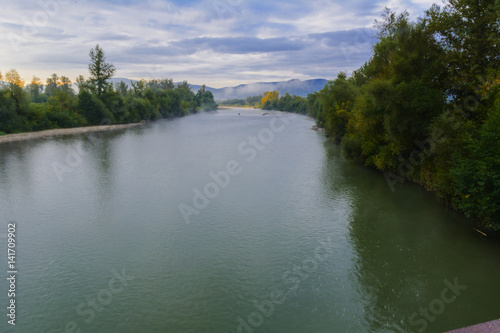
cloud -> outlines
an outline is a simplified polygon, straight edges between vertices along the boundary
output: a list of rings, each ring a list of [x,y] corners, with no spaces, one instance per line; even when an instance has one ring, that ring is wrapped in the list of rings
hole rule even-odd
[[[140,2],[129,0],[27,0],[21,3],[12,1],[3,4],[0,16],[0,42],[4,46],[0,50],[2,72],[14,67],[27,79],[34,75],[44,78],[55,72],[72,78],[87,72],[89,50],[97,44],[104,48],[108,59],[117,66],[117,76],[134,78],[171,77],[176,81],[187,80],[193,83],[223,86],[233,82],[247,82],[315,78],[319,77],[332,78],[341,70],[350,72],[369,60],[375,33],[371,28],[385,6],[396,6],[412,9],[417,17],[430,6],[428,0],[420,0],[397,2],[393,0],[385,1],[353,0],[346,2],[326,0],[273,1],[265,0],[202,0],[180,1],[148,0]]]

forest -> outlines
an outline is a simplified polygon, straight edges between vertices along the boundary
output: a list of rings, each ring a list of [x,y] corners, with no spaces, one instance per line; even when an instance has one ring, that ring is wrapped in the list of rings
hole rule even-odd
[[[305,98],[286,95],[281,97],[275,92],[267,92],[262,99],[262,108],[307,114],[315,118],[318,126],[324,128],[327,136],[339,144],[345,157],[382,171],[390,189],[395,192],[399,184],[407,181],[419,184],[436,194],[443,203],[475,220],[485,229],[500,230],[500,15],[500,1],[449,0],[444,6],[433,5],[421,18],[411,21],[407,12],[398,14],[386,9],[381,19],[376,22],[378,36],[371,59],[349,76],[342,72],[321,90]]]
[[[77,86],[76,93],[69,78],[55,74],[46,79],[45,86],[36,75],[29,84],[25,84],[16,70],[11,69],[4,75],[0,72],[0,87],[0,135],[12,133],[35,131],[58,128],[67,128],[93,125],[134,123],[142,121],[182,116],[204,110],[212,110],[217,108],[212,93],[206,90],[204,85],[195,95],[187,81],[175,85],[172,79],[162,79],[142,80],[131,83],[132,88],[123,82],[112,85],[110,81],[116,70],[113,64],[107,62],[103,49],[98,45],[89,52],[90,59],[89,68],[90,77],[86,80],[81,74],[75,81]]]

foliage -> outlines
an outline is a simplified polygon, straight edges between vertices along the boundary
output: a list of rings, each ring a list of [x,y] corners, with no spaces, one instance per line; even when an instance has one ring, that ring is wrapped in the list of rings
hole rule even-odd
[[[264,95],[258,95],[254,96],[250,96],[243,99],[238,99],[238,98],[226,100],[225,100],[219,103],[222,105],[229,106],[236,106],[257,107],[261,107],[261,103],[263,96]]]
[[[266,110],[276,109],[277,107],[279,96],[279,91],[275,90],[273,91],[269,91],[265,92],[261,100],[262,108]]]
[[[198,109],[205,111],[213,110],[217,108],[219,106],[215,103],[214,98],[212,92],[206,90],[206,86],[202,85],[195,97],[195,100],[197,104]]]
[[[204,85],[195,95],[186,81],[175,86],[172,79],[165,79],[141,80],[137,82],[132,82],[132,87],[128,87],[123,81],[114,88],[107,80],[112,76],[115,67],[106,61],[103,50],[97,45],[91,52],[91,63],[89,67],[91,76],[88,81],[80,74],[76,79],[78,90],[76,95],[72,88],[70,79],[64,76],[53,75],[47,78],[45,88],[38,77],[34,76],[31,82],[23,89],[24,82],[15,70],[10,70],[6,75],[9,84],[0,85],[0,133],[12,133],[42,130],[52,128],[63,128],[92,125],[126,123],[182,116],[202,110],[211,110],[217,108],[212,93],[206,90]]]
[[[484,123],[480,125],[477,131],[468,131],[464,136],[461,143],[463,149],[457,151],[453,154],[450,172],[454,194],[453,192],[452,204],[463,212],[469,217],[481,216],[490,228],[500,229],[500,134],[500,94],[498,94],[495,103],[487,113],[487,117]]]
[[[103,94],[106,88],[109,84],[107,80],[113,77],[116,70],[114,65],[110,63],[106,62],[106,58],[102,49],[97,43],[95,48],[90,50],[89,56],[90,58],[89,68],[90,76],[88,82],[90,86],[96,93],[98,97],[102,97]]]
[[[447,73],[443,80],[443,88],[449,92],[456,102],[460,102],[472,95],[477,87],[482,84],[482,79],[490,68],[500,68],[500,54],[499,50],[500,40],[500,21],[498,17],[500,10],[500,2],[493,0],[449,0],[444,7],[433,5],[426,13],[424,23],[428,25],[427,32],[434,37],[434,42],[443,52],[444,67]]]
[[[23,80],[15,69],[12,69],[6,73],[5,76],[5,77],[7,81],[11,86],[14,85],[15,85],[22,88],[23,86],[24,88],[25,81]]]

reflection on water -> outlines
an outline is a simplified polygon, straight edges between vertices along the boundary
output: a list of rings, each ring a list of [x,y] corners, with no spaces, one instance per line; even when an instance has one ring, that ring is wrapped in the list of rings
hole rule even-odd
[[[63,332],[68,322],[74,322],[84,332],[239,332],[354,332],[438,332],[493,319],[499,314],[495,295],[499,294],[499,245],[477,238],[463,218],[437,204],[433,195],[410,184],[401,184],[393,194],[381,174],[342,159],[338,147],[330,143],[320,134],[309,129],[314,123],[309,118],[276,112],[264,117],[260,110],[234,109],[208,113],[118,131],[14,143],[0,146],[0,215],[3,221],[17,220],[20,271],[18,324],[16,332]],[[178,208],[181,203],[192,205],[194,193],[213,180],[209,173],[224,171],[229,161],[237,161],[242,169],[186,224]],[[88,297],[94,297],[107,288],[115,273],[123,270],[136,277],[90,318],[86,314]],[[237,148],[244,143],[250,149],[251,138],[268,129],[274,116],[285,125],[282,131],[273,133],[251,161]],[[451,301],[453,294],[442,291],[455,283],[468,286]],[[13,330],[1,321],[0,331]],[[5,280],[0,282],[0,291],[8,288]]]
[[[500,271],[496,261],[500,254],[498,244],[486,242],[473,232],[468,222],[460,215],[447,211],[437,203],[433,194],[407,183],[392,193],[382,175],[377,172],[346,162],[337,162],[343,165],[335,177],[349,180],[349,192],[353,201],[353,210],[349,227],[349,236],[356,253],[352,274],[359,294],[364,305],[364,315],[371,332],[440,332],[494,319],[498,316],[498,302],[490,293],[497,294],[500,290],[491,277],[499,277]],[[338,161],[338,148],[327,143],[327,154]],[[453,294],[453,290],[446,292],[442,301],[443,289],[450,289],[449,284],[468,287]]]

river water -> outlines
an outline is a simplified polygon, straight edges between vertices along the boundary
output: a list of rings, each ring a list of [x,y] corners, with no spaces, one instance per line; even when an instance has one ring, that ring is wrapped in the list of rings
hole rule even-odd
[[[263,116],[261,110],[225,109],[178,119],[159,121],[136,128],[96,134],[59,137],[0,145],[0,242],[4,255],[1,266],[7,278],[7,223],[16,222],[16,327],[8,324],[8,280],[0,281],[0,298],[4,314],[0,324],[0,332],[198,332],[202,333],[251,332],[440,332],[499,318],[500,273],[498,244],[481,238],[461,216],[440,206],[433,195],[412,184],[397,184],[393,193],[382,174],[342,159],[339,149],[321,134],[310,129],[315,124],[311,118],[278,112]]]

